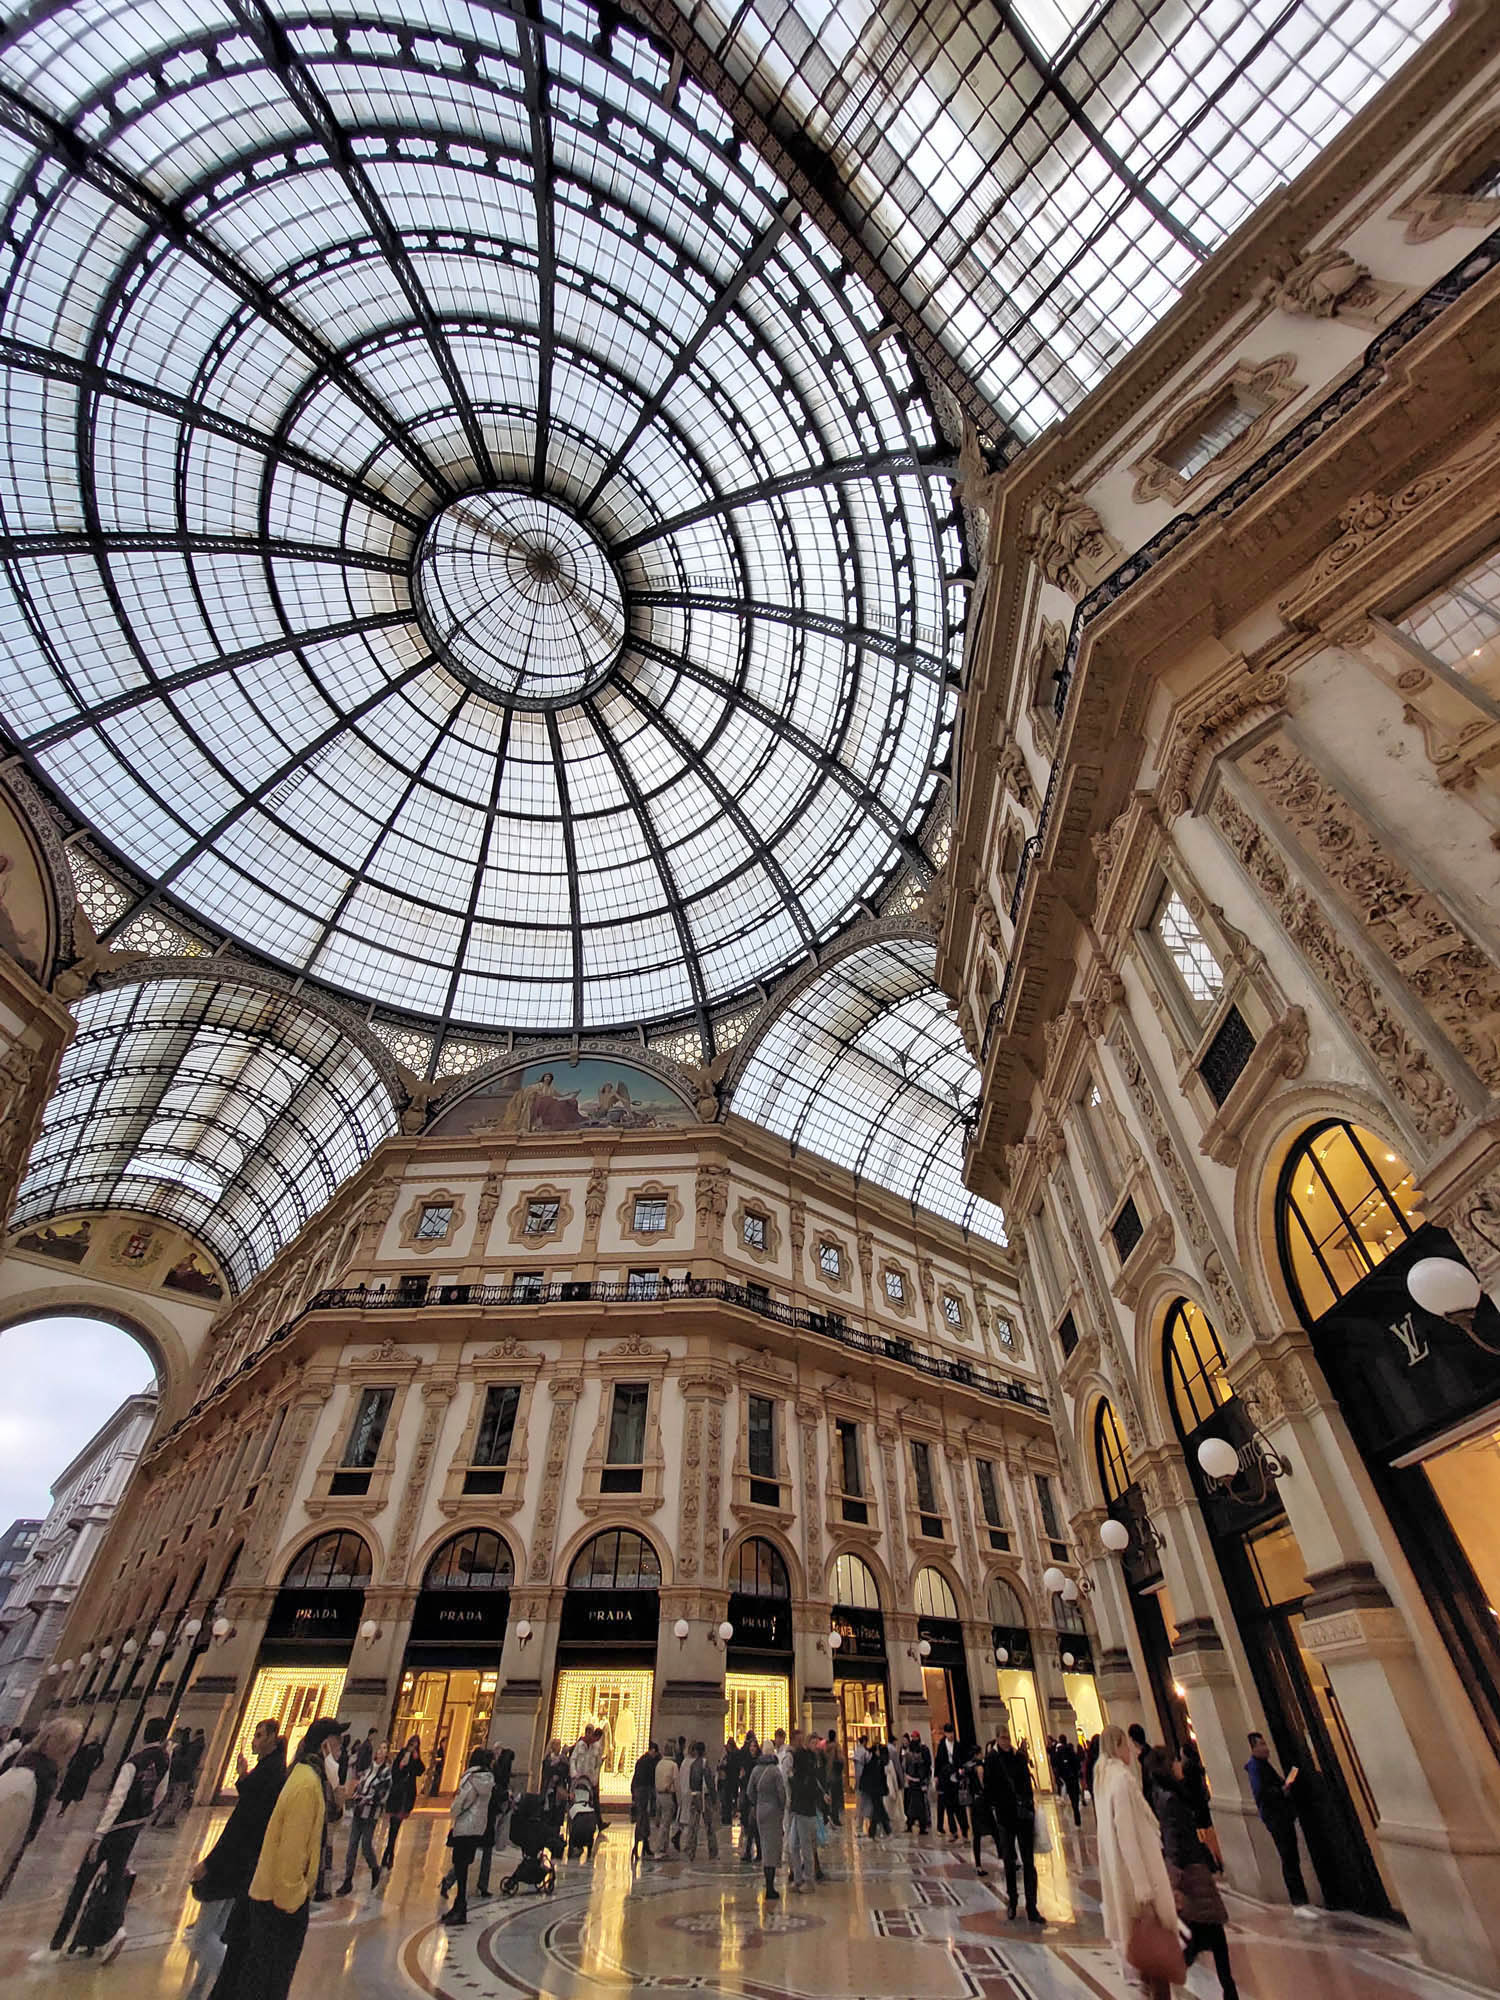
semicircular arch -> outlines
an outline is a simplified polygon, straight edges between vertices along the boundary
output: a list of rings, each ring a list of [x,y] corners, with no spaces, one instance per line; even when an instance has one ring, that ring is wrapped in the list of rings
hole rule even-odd
[[[969,1594],[954,1565],[944,1557],[923,1552],[913,1566],[908,1581],[909,1597],[912,1604],[917,1604],[923,1576],[928,1572],[943,1585],[954,1606],[953,1612],[941,1611],[924,1614],[941,1617],[955,1617],[961,1621],[969,1617]],[[940,1590],[933,1595],[939,1599],[942,1594]]]
[[[50,1318],[69,1317],[97,1320],[121,1330],[142,1348],[157,1374],[159,1407],[156,1430],[162,1429],[164,1419],[175,1418],[178,1403],[187,1392],[193,1373],[193,1362],[183,1338],[168,1318],[144,1300],[132,1300],[129,1306],[120,1305],[114,1295],[98,1298],[89,1280],[82,1278],[71,1283],[32,1287],[0,1300],[0,1337],[10,1328]]]
[[[668,1588],[673,1580],[670,1553],[664,1544],[642,1530],[637,1520],[593,1519],[573,1536],[566,1545],[553,1573],[562,1579],[565,1588],[589,1587],[574,1584],[572,1580],[580,1557],[591,1545],[612,1534],[635,1537],[655,1556],[659,1573],[659,1584],[638,1586],[646,1588]]]
[[[786,1570],[790,1597],[800,1600],[805,1594],[805,1569],[786,1538],[760,1525],[752,1525],[736,1534],[726,1546],[723,1570],[723,1585],[731,1591],[736,1588],[735,1579],[740,1551],[757,1541],[765,1543],[780,1559]]]
[[[834,1548],[829,1557],[826,1574],[828,1599],[833,1604],[848,1602],[835,1594],[835,1579],[840,1559],[848,1557],[863,1568],[874,1582],[877,1602],[875,1608],[885,1611],[897,1603],[897,1594],[891,1574],[879,1557],[864,1544],[848,1543]],[[856,1604],[850,1608],[862,1608]]]

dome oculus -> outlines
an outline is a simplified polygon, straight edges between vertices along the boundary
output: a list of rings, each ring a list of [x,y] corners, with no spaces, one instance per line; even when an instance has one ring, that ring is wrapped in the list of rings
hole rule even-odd
[[[420,625],[434,648],[471,687],[522,707],[545,707],[572,701],[599,684],[619,656],[625,625],[622,591],[610,561],[586,527],[553,502],[523,493],[504,491],[467,495],[441,510],[424,532],[414,571],[414,593]]]

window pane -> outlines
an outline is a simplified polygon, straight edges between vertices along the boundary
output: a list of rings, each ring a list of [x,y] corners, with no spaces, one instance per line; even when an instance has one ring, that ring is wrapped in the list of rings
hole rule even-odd
[[[480,1466],[504,1466],[508,1463],[519,1401],[519,1387],[515,1385],[492,1385],[486,1392],[485,1403],[474,1447],[473,1463]]]
[[[342,1462],[347,1468],[366,1469],[374,1466],[393,1401],[394,1389],[367,1389],[362,1392]]]
[[[612,1465],[638,1465],[643,1463],[649,1390],[647,1384],[617,1384],[614,1391],[606,1461]]]
[[[553,1233],[557,1226],[561,1203],[555,1200],[532,1201],[528,1205],[525,1233],[529,1235],[541,1235]]]
[[[774,1426],[775,1406],[772,1399],[751,1395],[749,1401],[748,1460],[751,1477],[769,1480],[777,1479]]]
[[[926,1442],[918,1440],[911,1443],[911,1453],[919,1510],[925,1513],[935,1513],[937,1509],[931,1462],[930,1449]]]
[[[857,1423],[840,1420],[837,1427],[841,1463],[842,1491],[849,1496],[862,1497],[862,1483],[859,1429]]]
[[[1399,627],[1444,663],[1492,690],[1500,679],[1500,547],[1491,550],[1398,620]]]
[[[1223,975],[1217,961],[1182,899],[1175,889],[1168,889],[1160,905],[1155,924],[1157,936],[1195,1006],[1205,1010],[1223,990]]]
[[[1423,1199],[1407,1162],[1370,1129],[1341,1121],[1318,1128],[1293,1151],[1283,1172],[1281,1222],[1285,1274],[1309,1318],[1316,1320],[1421,1226]]]
[[[977,1464],[977,1473],[982,1505],[983,1517],[988,1526],[998,1528],[1004,1526],[998,1499],[998,1491],[994,1465],[991,1461],[979,1460]]]
[[[634,1230],[639,1233],[656,1233],[666,1230],[668,1206],[666,1198],[637,1198],[634,1207]]]
[[[443,1240],[447,1236],[453,1213],[453,1206],[449,1204],[428,1204],[423,1207],[416,1234],[419,1240]]]

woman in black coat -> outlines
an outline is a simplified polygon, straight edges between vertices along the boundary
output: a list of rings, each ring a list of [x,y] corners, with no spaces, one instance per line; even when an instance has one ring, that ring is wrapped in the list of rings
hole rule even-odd
[[[860,1775],[859,1791],[869,1823],[869,1834],[872,1839],[892,1832],[887,1807],[887,1792],[888,1752],[882,1743],[871,1748]]]
[[[1183,1761],[1171,1758],[1167,1751],[1157,1746],[1148,1752],[1144,1765],[1145,1791],[1161,1825],[1163,1851],[1179,1914],[1192,1933],[1184,1954],[1189,1966],[1204,1949],[1211,1953],[1224,2000],[1238,2000],[1238,1989],[1231,1969],[1225,1928],[1227,1914],[1214,1879],[1209,1856],[1195,1824],[1193,1809],[1183,1787]]]
[[[401,1826],[415,1808],[418,1783],[426,1768],[421,1756],[419,1736],[412,1734],[393,1760],[391,1783],[387,1798],[388,1834],[381,1866],[383,1871],[391,1868],[396,1842]]]

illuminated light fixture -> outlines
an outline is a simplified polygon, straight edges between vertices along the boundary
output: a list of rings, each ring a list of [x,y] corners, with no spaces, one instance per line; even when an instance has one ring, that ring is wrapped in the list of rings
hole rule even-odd
[[[114,1649],[112,1645],[106,1644],[100,1648],[98,1656],[101,1663],[107,1663],[114,1657]]]
[[[1042,1579],[1044,1587],[1050,1595],[1056,1595],[1060,1593],[1066,1580],[1063,1572],[1055,1566],[1051,1566],[1044,1571]]]
[[[1065,1602],[1073,1603],[1077,1602],[1080,1594],[1080,1587],[1078,1581],[1071,1577],[1067,1577],[1064,1582],[1062,1590],[1062,1595]]]
[[[186,1620],[181,1629],[181,1637],[189,1642],[195,1640],[202,1628],[202,1621],[195,1617]]]
[[[1066,1652],[1062,1654],[1062,1664],[1065,1670],[1069,1670],[1073,1669],[1076,1663],[1075,1656],[1072,1652]]]
[[[687,1618],[678,1618],[674,1623],[673,1632],[680,1645],[686,1643],[690,1633],[690,1626]]]
[[[843,1635],[838,1629],[831,1629],[828,1638],[828,1648],[831,1653],[837,1653],[842,1647],[844,1642]]]
[[[149,1636],[147,1643],[150,1650],[160,1650],[167,1645],[167,1634],[159,1627],[154,1629]]]
[[[46,1678],[53,1678],[58,1676],[60,1672],[60,1668],[57,1663],[48,1663],[43,1671]]]
[[[74,1670],[75,1662],[70,1656],[62,1662],[59,1670],[61,1674],[66,1675],[70,1673]]]
[[[710,1636],[711,1642],[726,1648],[734,1634],[734,1626],[728,1619],[721,1622]]]
[[[1477,1333],[1475,1323],[1476,1311],[1483,1294],[1479,1281],[1467,1265],[1448,1257],[1427,1257],[1415,1262],[1406,1273],[1406,1285],[1409,1295],[1420,1308],[1455,1325],[1476,1345],[1490,1352],[1498,1351]]]
[[[366,1644],[373,1644],[381,1635],[381,1627],[374,1619],[366,1619],[360,1626],[360,1637]]]
[[[930,1640],[924,1637],[919,1641],[918,1652],[921,1658],[925,1659],[929,1657],[932,1651],[932,1646]]]
[[[94,1657],[92,1650],[87,1650],[81,1655],[78,1663],[80,1670],[86,1669],[92,1664]]]
[[[533,1635],[533,1629],[528,1619],[522,1618],[516,1625],[515,1630],[518,1643],[523,1647],[529,1643]]]
[[[221,1642],[233,1635],[236,1629],[227,1617],[220,1615],[214,1619],[211,1628],[211,1634],[214,1639]]]
[[[1276,1481],[1291,1476],[1292,1468],[1284,1456],[1278,1453],[1257,1428],[1239,1449],[1226,1438],[1215,1436],[1204,1438],[1197,1447],[1197,1462],[1211,1490],[1223,1497],[1243,1505],[1262,1505],[1269,1497]]]
[[[1129,1530],[1122,1521],[1107,1518],[1100,1526],[1100,1541],[1107,1551],[1118,1554],[1122,1553],[1128,1548],[1130,1540]]]
[[[121,1650],[122,1657],[129,1658],[133,1657],[138,1650],[138,1646],[133,1637],[129,1637],[122,1643]]]
[[[1010,1657],[1008,1648],[1000,1646],[995,1648],[994,1655],[996,1665],[1003,1668],[1008,1664]]]

